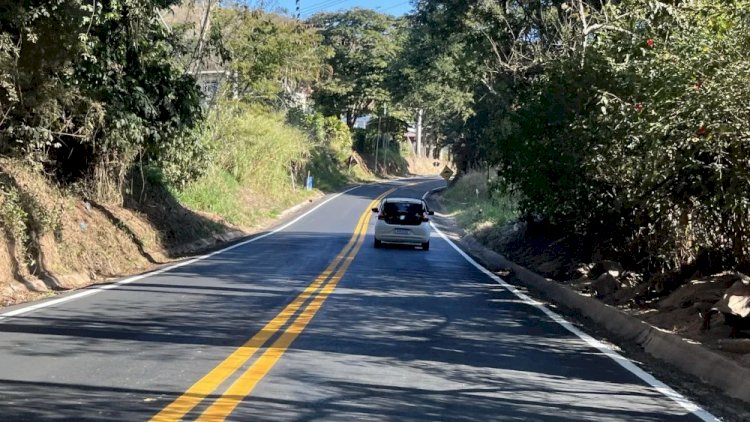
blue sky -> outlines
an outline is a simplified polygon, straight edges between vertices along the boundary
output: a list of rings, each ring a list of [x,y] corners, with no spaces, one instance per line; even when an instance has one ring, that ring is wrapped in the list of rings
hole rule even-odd
[[[368,8],[391,14],[398,16],[408,13],[412,8],[411,1],[407,0],[307,0],[301,0],[301,14],[303,18],[307,17],[315,13],[323,11],[338,11],[357,7]],[[293,15],[295,8],[295,0],[272,0],[268,2],[275,8],[282,8],[287,9]]]

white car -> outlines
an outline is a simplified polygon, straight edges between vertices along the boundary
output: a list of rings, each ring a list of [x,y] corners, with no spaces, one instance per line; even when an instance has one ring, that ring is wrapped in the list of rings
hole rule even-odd
[[[377,208],[371,210],[378,213],[378,219],[375,226],[374,243],[375,248],[381,247],[382,243],[395,243],[420,245],[424,251],[429,250],[430,240],[430,229],[428,215],[434,215],[434,212],[428,210],[426,203],[422,199],[393,197],[383,199]]]

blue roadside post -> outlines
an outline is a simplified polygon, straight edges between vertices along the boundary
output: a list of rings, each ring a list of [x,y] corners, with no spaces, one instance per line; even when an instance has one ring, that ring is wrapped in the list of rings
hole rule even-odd
[[[313,177],[308,173],[308,174],[306,182],[306,189],[307,191],[311,191],[313,188]]]

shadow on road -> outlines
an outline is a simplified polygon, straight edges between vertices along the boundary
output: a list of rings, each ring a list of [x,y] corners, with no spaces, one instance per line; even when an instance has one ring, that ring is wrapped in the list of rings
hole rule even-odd
[[[685,411],[666,404],[666,399],[552,321],[466,264],[447,244],[435,238],[430,252],[398,247],[374,249],[369,235],[348,272],[315,318],[253,395],[244,401],[231,418],[237,420],[459,420],[658,421],[685,420]],[[260,329],[316,277],[335,254],[350,240],[347,230],[331,231],[335,223],[318,231],[286,231],[219,255],[55,308],[51,308],[0,323],[0,353],[4,359],[0,375],[0,412],[5,420],[59,419],[142,420],[154,414]],[[161,388],[138,388],[142,384]]]

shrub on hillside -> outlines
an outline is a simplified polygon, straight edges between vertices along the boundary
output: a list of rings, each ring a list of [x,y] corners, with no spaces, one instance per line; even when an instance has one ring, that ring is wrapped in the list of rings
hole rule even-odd
[[[167,163],[169,176],[181,181],[194,177],[194,126],[200,121],[199,90],[193,78],[185,73],[178,59],[182,51],[181,41],[160,22],[160,12],[179,1],[100,2],[94,3],[76,0],[10,2],[0,9],[0,153],[23,157],[66,183],[102,176],[113,179],[118,186],[135,160],[157,163]]]
[[[352,135],[349,129],[343,121],[333,116],[326,117],[318,113],[315,114],[305,113],[297,109],[293,109],[288,112],[288,118],[289,122],[304,129],[309,132],[310,136],[321,146],[330,150],[338,163],[342,165],[351,155],[353,147],[353,142]]]
[[[283,114],[261,107],[238,102],[224,102],[209,116],[207,128],[204,134],[204,142],[210,146],[212,165],[227,172],[239,183],[253,186],[264,191],[291,185],[290,172],[294,172],[295,178],[299,178],[304,169],[313,145],[307,133],[286,124]]]
[[[234,224],[251,225],[275,210],[290,205],[305,195],[303,186],[308,170],[315,178],[315,186],[326,189],[339,187],[346,180],[341,171],[341,164],[331,159],[330,149],[313,139],[308,131],[288,124],[284,114],[261,106],[232,101],[227,101],[219,104],[207,118],[207,126],[202,135],[202,143],[207,146],[210,165],[205,175],[194,181],[176,189],[178,198],[192,208],[219,214]]]
[[[750,96],[750,67],[746,59],[750,42],[750,2],[740,0],[724,3],[705,0],[668,5],[663,3],[634,0],[606,5],[618,20],[607,24],[615,29],[598,31],[584,50],[579,44],[575,50],[548,62],[542,74],[518,86],[508,112],[493,119],[491,150],[505,177],[521,193],[523,210],[545,215],[561,226],[599,238],[606,247],[648,267],[675,267],[690,262],[706,251],[721,251],[739,265],[750,263],[750,143],[750,111],[745,104]]]

